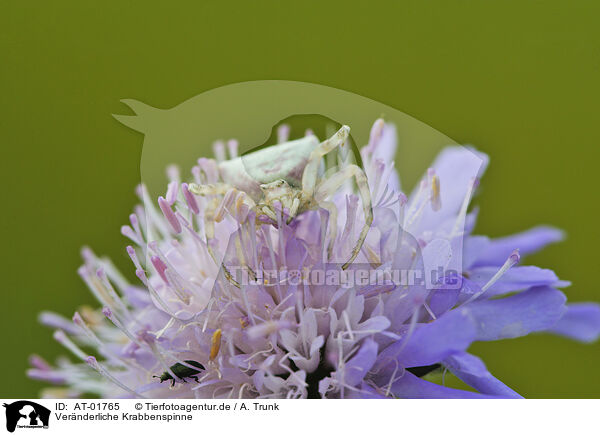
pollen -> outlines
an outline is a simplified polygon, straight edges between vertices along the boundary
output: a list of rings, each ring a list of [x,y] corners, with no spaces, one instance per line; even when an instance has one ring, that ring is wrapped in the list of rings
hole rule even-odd
[[[440,184],[439,178],[437,175],[433,175],[431,181],[431,206],[433,211],[438,211],[441,207]]]
[[[100,315],[97,310],[93,310],[89,305],[85,305],[80,307],[80,313],[86,323],[93,327],[101,325],[104,320],[104,316]]]
[[[213,334],[211,339],[211,343],[210,356],[209,358],[211,361],[215,359],[219,352],[221,343],[221,333],[222,333],[221,329],[217,329]]]

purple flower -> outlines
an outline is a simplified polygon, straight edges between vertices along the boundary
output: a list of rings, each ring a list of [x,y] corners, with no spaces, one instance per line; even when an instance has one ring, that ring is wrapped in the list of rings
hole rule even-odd
[[[42,313],[41,322],[56,329],[54,337],[72,353],[76,360],[60,359],[54,367],[33,356],[29,376],[63,386],[46,390],[45,396],[75,397],[90,393],[105,397],[196,398],[250,397],[415,398],[521,397],[489,373],[481,359],[466,352],[472,342],[519,337],[543,330],[590,343],[600,335],[600,305],[590,303],[568,305],[560,288],[568,286],[550,270],[518,265],[520,258],[562,238],[560,230],[541,226],[500,240],[472,235],[476,214],[468,211],[469,202],[487,165],[487,155],[464,147],[445,148],[409,197],[403,193],[393,164],[396,137],[394,127],[379,120],[374,124],[369,143],[361,151],[363,169],[352,165],[352,155],[345,148],[346,127],[324,144],[338,142],[339,165],[333,170],[315,163],[313,176],[307,175],[318,141],[310,134],[283,153],[273,148],[269,157],[238,158],[236,141],[215,144],[216,159],[199,159],[188,183],[181,183],[178,171],[170,167],[168,191],[154,203],[143,185],[137,190],[142,202],[121,232],[134,243],[126,248],[140,282],[130,284],[109,261],[84,248],[84,263],[79,273],[103,308],[76,311],[72,322],[56,314]],[[479,393],[448,388],[435,380],[434,373],[448,370]],[[289,130],[283,127],[277,136],[286,147]],[[277,170],[275,180],[264,180],[265,174]],[[93,357],[82,350],[95,348]],[[308,155],[295,150],[307,146]]]

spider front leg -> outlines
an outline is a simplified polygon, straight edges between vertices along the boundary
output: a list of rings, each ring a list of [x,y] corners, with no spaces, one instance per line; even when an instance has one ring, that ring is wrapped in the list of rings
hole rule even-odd
[[[359,167],[355,165],[348,165],[339,172],[336,173],[318,185],[314,195],[314,199],[317,204],[321,204],[334,194],[348,179],[355,178],[358,186],[359,192],[363,207],[365,222],[355,246],[352,250],[350,258],[341,267],[345,270],[355,260],[362,247],[372,223],[373,219],[373,215],[370,192],[366,176],[363,170]]]
[[[315,191],[315,187],[317,183],[319,167],[324,156],[336,148],[346,146],[345,143],[349,135],[350,128],[344,125],[330,138],[318,145],[311,153],[302,175],[302,190],[305,198],[312,199]]]
[[[350,128],[344,125],[330,138],[318,145],[311,153],[302,175],[302,196],[305,202],[312,202],[318,177],[318,171],[322,161],[323,157],[336,148],[346,146],[345,143],[349,135]],[[334,244],[337,234],[337,209],[333,203],[323,200],[318,204],[329,212],[330,232],[330,242],[328,248],[328,258],[331,258]],[[295,215],[298,208],[296,205],[293,215]]]

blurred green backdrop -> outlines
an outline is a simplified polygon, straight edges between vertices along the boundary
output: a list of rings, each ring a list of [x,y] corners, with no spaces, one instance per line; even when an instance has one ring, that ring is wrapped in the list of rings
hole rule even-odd
[[[229,83],[260,79],[289,79],[324,84],[367,96],[406,112],[461,143],[471,143],[491,155],[491,166],[481,184],[479,233],[502,235],[545,222],[566,229],[569,239],[528,260],[556,270],[561,277],[575,282],[566,292],[571,300],[600,300],[597,284],[598,202],[600,28],[597,24],[600,4],[593,1],[490,1],[365,2],[355,7],[346,2],[212,2],[151,6],[149,2],[3,1],[0,6],[0,115],[1,175],[3,187],[1,257],[2,278],[1,321],[3,350],[0,364],[2,397],[35,397],[42,384],[26,379],[27,356],[34,351],[52,359],[64,351],[51,339],[51,332],[36,323],[37,312],[47,308],[70,316],[77,306],[94,301],[76,274],[81,244],[89,244],[96,252],[110,256],[125,271],[131,272],[119,230],[135,202],[133,187],[138,181],[142,136],[116,122],[109,114],[126,112],[118,100],[133,97],[156,107],[169,108],[203,91]],[[600,345],[580,345],[554,336],[530,336],[523,339],[474,345],[473,352],[483,357],[492,372],[527,397],[600,397]]]

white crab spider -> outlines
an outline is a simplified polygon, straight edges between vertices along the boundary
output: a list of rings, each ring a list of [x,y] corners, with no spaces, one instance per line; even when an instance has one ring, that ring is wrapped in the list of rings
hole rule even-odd
[[[327,178],[319,180],[319,170],[323,157],[332,150],[339,148],[342,154],[347,154],[345,148],[350,129],[347,125],[343,127],[331,137],[320,144],[314,135],[309,135],[301,139],[272,146],[231,160],[221,161],[218,165],[218,171],[223,182],[203,185],[190,184],[189,188],[192,193],[204,196],[224,194],[240,191],[245,193],[243,201],[259,215],[263,214],[276,222],[278,212],[274,204],[279,201],[282,208],[286,210],[288,221],[305,211],[322,207],[330,213],[331,228],[329,252],[330,257],[336,234],[337,207],[329,199],[347,180],[355,178],[363,208],[365,219],[364,225],[349,258],[342,266],[344,270],[354,261],[361,249],[373,220],[373,216],[370,192],[365,172],[358,165],[348,164]],[[225,271],[229,280],[232,276]],[[216,220],[221,220],[219,215]]]

